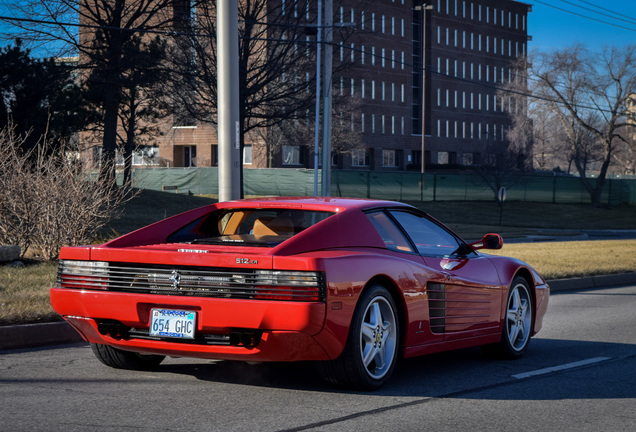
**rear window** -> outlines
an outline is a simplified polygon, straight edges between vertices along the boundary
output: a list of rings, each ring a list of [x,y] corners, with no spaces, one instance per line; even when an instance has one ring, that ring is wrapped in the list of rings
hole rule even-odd
[[[198,219],[176,231],[168,238],[168,242],[177,243],[208,244],[240,244],[248,246],[274,246],[332,215],[331,212],[301,210],[291,209],[259,209],[247,208],[245,209],[225,209],[212,212]]]

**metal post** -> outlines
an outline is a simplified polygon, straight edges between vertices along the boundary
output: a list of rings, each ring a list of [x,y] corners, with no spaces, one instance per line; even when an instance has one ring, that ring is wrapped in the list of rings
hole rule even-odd
[[[333,0],[325,0],[324,17],[325,38],[324,61],[323,100],[323,134],[322,157],[322,196],[330,196],[331,184],[331,139],[332,107],[331,99],[332,95],[332,73],[333,51]]]
[[[432,10],[434,6],[430,5],[426,5],[424,1],[421,7],[422,17],[422,21],[421,25],[422,29],[421,35],[422,43],[422,102],[421,147],[421,173],[425,173],[425,144],[426,122],[426,98],[427,94],[426,89],[426,75],[427,69],[426,58],[427,22],[426,24],[427,16],[427,11]]]
[[[322,31],[321,27],[322,23],[322,0],[318,0],[317,23],[316,73],[316,90],[315,113],[314,157],[314,196],[318,196],[318,179],[319,161],[320,145],[319,141],[320,131],[320,94],[321,66],[322,58],[321,60]]]
[[[217,0],[217,44],[218,48],[217,63],[218,74],[217,79],[218,96],[217,101],[218,111],[219,191],[219,202],[240,199],[240,137],[241,131],[239,115],[239,90],[237,78],[239,74],[238,59],[238,0]]]

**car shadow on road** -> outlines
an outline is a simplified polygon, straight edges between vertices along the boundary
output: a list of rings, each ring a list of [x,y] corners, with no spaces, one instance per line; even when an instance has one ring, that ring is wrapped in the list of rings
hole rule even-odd
[[[465,349],[401,360],[390,380],[380,389],[373,393],[379,396],[488,398],[525,399],[537,400],[615,398],[636,398],[636,386],[626,384],[636,382],[636,345],[612,343],[534,338],[526,356],[517,360],[501,360],[489,358],[478,348]],[[333,387],[321,380],[313,362],[252,364],[235,361],[211,361],[194,364],[169,363],[160,366],[156,372],[183,374],[192,376],[199,380],[234,384],[322,392],[331,392],[355,394],[359,392]],[[546,386],[545,391],[519,392],[510,389],[525,386],[533,380],[545,380],[559,383],[558,388],[553,385]],[[614,362],[627,362],[630,366],[617,377],[608,369]],[[577,364],[588,359],[594,360],[587,364]],[[613,385],[607,385],[608,378]],[[529,376],[523,374],[534,373]]]

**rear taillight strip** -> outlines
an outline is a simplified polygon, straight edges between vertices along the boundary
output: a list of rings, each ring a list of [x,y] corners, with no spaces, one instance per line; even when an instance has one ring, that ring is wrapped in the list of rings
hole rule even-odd
[[[326,287],[324,274],[320,272],[302,271],[226,269],[213,269],[181,267],[130,265],[118,263],[61,260],[58,269],[57,285],[63,288],[109,290],[114,291],[172,295],[185,295],[226,298],[242,298],[305,301],[326,301]]]

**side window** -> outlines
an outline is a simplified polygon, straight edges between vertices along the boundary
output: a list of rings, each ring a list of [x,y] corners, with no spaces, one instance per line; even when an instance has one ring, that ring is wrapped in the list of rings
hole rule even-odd
[[[379,210],[378,212],[368,213],[367,216],[374,226],[386,245],[387,249],[397,251],[414,253],[414,252],[409,242],[399,228],[387,214]]]
[[[455,236],[434,222],[421,215],[402,211],[391,211],[391,215],[396,219],[410,237],[415,244],[419,253],[423,255],[434,256],[444,256],[452,254],[459,247],[461,243]]]

